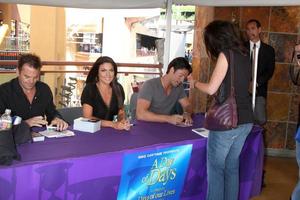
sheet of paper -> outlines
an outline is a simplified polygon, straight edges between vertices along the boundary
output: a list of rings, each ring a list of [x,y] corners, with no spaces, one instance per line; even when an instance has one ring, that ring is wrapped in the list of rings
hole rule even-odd
[[[194,126],[192,124],[180,123],[178,124],[176,124],[176,126],[181,127],[189,127]]]
[[[45,137],[46,136],[41,135],[41,134],[36,132],[32,132],[32,138],[33,142],[37,142],[44,141]]]
[[[73,131],[67,130],[59,132],[61,131],[47,130],[46,130],[44,131],[38,132],[42,135],[48,138],[55,138],[66,137],[73,136],[75,135]]]
[[[204,128],[196,128],[191,130],[196,133],[197,133],[197,134],[207,138],[209,134],[209,130]]]

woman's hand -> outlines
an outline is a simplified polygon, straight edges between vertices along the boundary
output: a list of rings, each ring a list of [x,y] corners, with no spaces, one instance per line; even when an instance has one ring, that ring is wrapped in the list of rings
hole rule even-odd
[[[125,120],[120,121],[114,122],[113,123],[113,128],[117,130],[128,130],[126,131],[130,130],[130,125],[129,121]]]

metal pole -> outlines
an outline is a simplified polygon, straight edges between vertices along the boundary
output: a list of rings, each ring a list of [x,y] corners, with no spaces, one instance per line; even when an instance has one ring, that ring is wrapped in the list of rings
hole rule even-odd
[[[167,0],[167,3],[166,8],[167,6],[166,15],[166,33],[165,37],[164,52],[164,61],[163,72],[164,74],[167,70],[167,68],[169,63],[170,51],[171,32],[172,16],[172,0]]]

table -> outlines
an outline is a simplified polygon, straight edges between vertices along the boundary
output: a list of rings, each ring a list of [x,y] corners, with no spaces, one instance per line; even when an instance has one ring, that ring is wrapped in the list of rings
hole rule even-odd
[[[117,199],[118,186],[120,182],[122,167],[122,160],[125,153],[129,153],[147,150],[163,148],[178,145],[193,144],[193,149],[181,196],[181,200],[200,200],[205,199],[207,186],[206,173],[206,147],[207,139],[200,136],[192,132],[190,127],[186,128],[178,127],[168,124],[143,122],[137,121],[135,126],[133,126],[129,132],[123,131],[119,131],[108,128],[103,128],[97,133],[92,134],[77,132],[75,137],[51,139],[47,139],[43,142],[24,144],[17,148],[22,157],[22,161],[15,161],[13,165],[8,167],[4,166],[0,166],[0,199],[32,199],[90,199],[88,200],[99,199],[112,200]],[[261,129],[258,127],[254,127],[247,139],[242,151],[240,158],[240,200],[245,200],[260,193],[263,161],[263,147]],[[194,127],[202,127],[203,115],[197,114],[194,120]]]

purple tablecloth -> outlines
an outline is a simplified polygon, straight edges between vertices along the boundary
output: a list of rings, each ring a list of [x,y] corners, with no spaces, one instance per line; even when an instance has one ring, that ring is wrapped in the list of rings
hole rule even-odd
[[[98,133],[92,134],[77,132],[75,137],[52,139],[47,139],[43,142],[32,143],[19,146],[18,149],[22,157],[22,162],[15,161],[13,165],[9,167],[0,166],[0,199],[6,200],[11,199],[86,199],[90,200],[97,199],[113,200],[117,199],[118,186],[120,182],[123,156],[126,153],[169,147],[177,145],[193,144],[193,148],[190,162],[181,196],[181,200],[200,200],[205,199],[207,185],[206,174],[206,139],[192,132],[191,127],[187,128],[176,127],[169,124],[138,122],[129,132],[123,131],[118,131],[108,128],[102,128]],[[240,158],[240,200],[246,200],[260,193],[263,158],[263,149],[261,129],[255,126],[248,137]],[[203,119],[203,115],[196,115],[195,120],[194,127],[201,127]]]

